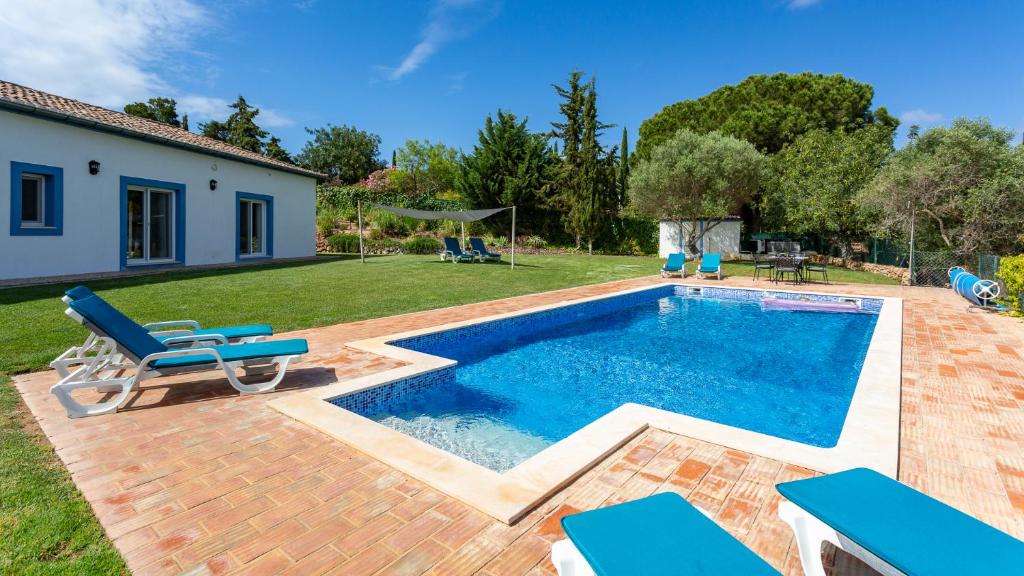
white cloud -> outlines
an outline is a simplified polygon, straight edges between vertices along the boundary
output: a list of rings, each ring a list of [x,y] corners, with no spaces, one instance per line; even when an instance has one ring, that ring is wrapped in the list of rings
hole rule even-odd
[[[468,72],[459,72],[461,73],[452,74],[447,76],[449,93],[453,93],[463,92],[465,85],[465,81],[468,76]]]
[[[942,120],[943,118],[942,114],[928,111],[923,109],[914,109],[902,113],[899,117],[902,124],[907,125],[922,125],[933,124]]]
[[[176,87],[168,76],[195,75],[194,64],[184,64],[183,54],[192,57],[198,54],[191,46],[197,35],[207,30],[213,18],[207,10],[190,0],[4,0],[0,15],[0,78],[49,92],[120,110],[124,104],[157,96],[168,96],[178,100],[179,113],[188,113],[193,122],[214,118],[223,119],[229,114],[228,101],[222,98],[189,93]],[[260,125],[272,128],[294,124],[290,118],[274,110],[261,108]],[[209,66],[198,72],[211,75]]]
[[[6,0],[0,14],[0,78],[108,107],[118,107],[128,102],[171,91],[167,81],[153,70],[172,56],[186,49],[195,31],[202,28],[206,15],[205,10],[189,0],[48,0],[44,2],[29,0]]]
[[[787,7],[792,10],[796,10],[816,5],[820,3],[820,0],[787,0]]]
[[[438,0],[430,10],[428,21],[422,31],[420,40],[403,59],[398,66],[393,68],[379,67],[375,68],[386,73],[387,77],[392,80],[398,80],[417,69],[444,45],[472,33],[480,24],[496,16],[500,7],[499,3],[476,0]]]

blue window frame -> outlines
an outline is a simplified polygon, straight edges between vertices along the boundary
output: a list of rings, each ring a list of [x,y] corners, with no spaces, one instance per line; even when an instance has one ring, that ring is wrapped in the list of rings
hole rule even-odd
[[[236,223],[235,247],[236,261],[273,257],[273,196],[248,193],[238,191],[236,195],[236,205],[235,209]]]
[[[120,176],[120,265],[122,270],[129,268],[170,266],[186,264],[186,249],[185,204],[186,188],[184,184],[149,179]]]
[[[11,161],[11,187],[10,236],[61,236],[63,231],[63,168],[21,162]]]

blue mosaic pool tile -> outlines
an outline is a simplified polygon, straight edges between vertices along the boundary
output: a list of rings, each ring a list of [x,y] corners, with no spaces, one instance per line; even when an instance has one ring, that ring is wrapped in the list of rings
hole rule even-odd
[[[455,382],[455,367],[448,367],[399,380],[350,394],[326,400],[332,404],[364,416],[370,416],[388,411],[395,403],[408,395],[441,385],[449,385]]]

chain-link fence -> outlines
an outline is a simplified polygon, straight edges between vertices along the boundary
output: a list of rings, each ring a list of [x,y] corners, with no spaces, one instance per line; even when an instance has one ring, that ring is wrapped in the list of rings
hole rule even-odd
[[[911,281],[912,285],[944,287],[948,285],[948,270],[955,266],[961,266],[982,278],[996,280],[999,269],[999,256],[986,254],[967,256],[961,256],[948,252],[914,250],[912,260],[909,247],[905,244],[882,239],[874,239],[869,242],[869,251],[866,261],[876,264],[908,268],[913,264]]]

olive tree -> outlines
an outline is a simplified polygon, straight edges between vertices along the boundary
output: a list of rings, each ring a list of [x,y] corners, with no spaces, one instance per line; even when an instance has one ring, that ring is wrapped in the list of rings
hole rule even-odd
[[[629,203],[631,210],[640,215],[677,223],[683,235],[683,223],[687,221],[706,220],[704,228],[692,224],[686,234],[686,247],[692,255],[698,253],[698,241],[727,217],[735,214],[744,203],[749,201],[761,183],[766,159],[752,144],[715,131],[705,134],[699,134],[683,128],[663,143],[653,148],[648,158],[640,160],[629,176]]]
[[[906,236],[912,222],[916,225],[918,247],[944,250],[964,255],[986,251],[1003,254],[1019,250],[1024,243],[1024,146],[1012,146],[1013,132],[993,126],[988,120],[956,119],[951,126],[932,128],[911,139],[907,145],[892,156],[874,179],[857,197],[857,203],[874,214],[876,232],[885,235]]]

